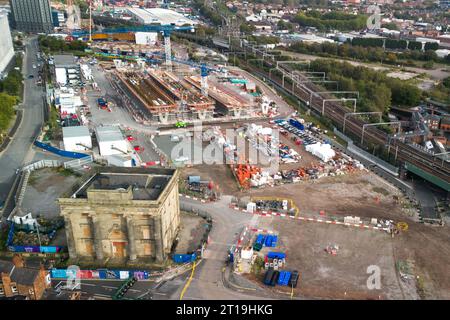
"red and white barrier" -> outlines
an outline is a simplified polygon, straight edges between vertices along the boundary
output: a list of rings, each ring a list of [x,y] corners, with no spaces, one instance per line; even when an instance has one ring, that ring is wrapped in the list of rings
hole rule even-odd
[[[377,227],[363,224],[359,224],[345,223],[340,221],[330,220],[326,220],[319,218],[308,217],[298,216],[297,217],[283,213],[268,211],[256,211],[252,213],[258,215],[268,217],[270,216],[289,217],[292,219],[315,222],[330,224],[342,225],[356,227],[366,229],[385,231],[388,231],[388,228]],[[249,213],[246,209],[242,209],[236,206],[231,205],[230,208],[240,212]]]

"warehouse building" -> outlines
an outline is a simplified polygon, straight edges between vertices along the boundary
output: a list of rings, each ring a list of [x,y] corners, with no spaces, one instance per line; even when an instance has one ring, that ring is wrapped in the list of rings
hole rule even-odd
[[[121,262],[134,261],[141,263],[161,262],[165,261],[170,253],[174,241],[179,230],[180,220],[178,185],[179,172],[175,169],[153,168],[137,168],[97,167],[95,173],[89,178],[69,197],[59,199],[60,212],[64,218],[69,255],[71,259],[105,260]]]
[[[70,127],[62,127],[63,136],[64,150],[73,152],[91,150],[92,148],[92,140],[89,131],[88,127],[84,126],[74,126]]]
[[[0,80],[5,75],[5,71],[14,56],[14,52],[13,45],[10,28],[9,27],[8,16],[6,11],[0,11],[0,34],[2,35],[0,38]]]
[[[99,146],[99,151],[101,156],[120,155],[126,155],[129,153],[128,148],[129,144],[124,137],[119,127],[115,126],[102,126],[95,129],[97,141]]]
[[[150,9],[137,8],[131,7],[133,8],[127,8],[128,12],[132,15],[134,19],[141,23],[146,24],[150,24],[173,25],[177,26],[190,25],[195,25],[198,23],[194,21],[185,17],[181,14],[172,10],[160,8],[148,8]]]

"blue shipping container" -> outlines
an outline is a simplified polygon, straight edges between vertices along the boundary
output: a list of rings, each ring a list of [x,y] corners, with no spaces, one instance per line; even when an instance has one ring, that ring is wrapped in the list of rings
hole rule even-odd
[[[293,119],[289,119],[289,121],[290,125],[291,125],[296,128],[300,130],[304,130],[304,125],[297,120]]]
[[[284,259],[286,257],[285,253],[279,252],[269,252],[267,255],[268,258],[271,259]]]

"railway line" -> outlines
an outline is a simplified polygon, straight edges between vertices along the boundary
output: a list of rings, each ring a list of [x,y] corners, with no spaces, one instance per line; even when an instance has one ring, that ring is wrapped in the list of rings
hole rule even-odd
[[[366,127],[364,130],[364,141],[383,146],[398,161],[411,163],[424,171],[450,183],[450,163],[430,154],[418,150],[404,142],[397,139],[389,138],[388,134],[381,130],[374,127]],[[339,102],[333,101],[325,101],[323,100],[333,98],[329,94],[317,93],[323,90],[303,76],[297,75],[301,82],[291,86],[283,86],[282,79],[274,74],[269,75],[269,73],[252,65],[247,64],[248,68],[254,73],[270,81],[278,87],[296,97],[320,114],[322,113],[323,104],[326,103],[323,114],[337,125],[343,126],[344,118],[345,114],[351,112],[346,106]],[[350,132],[356,136],[361,137],[363,133],[363,125],[368,124],[361,119],[354,117],[346,117],[346,132]],[[285,65],[281,65],[280,68],[287,73],[294,71]],[[266,59],[265,62],[271,64]],[[275,67],[275,63],[271,66]]]

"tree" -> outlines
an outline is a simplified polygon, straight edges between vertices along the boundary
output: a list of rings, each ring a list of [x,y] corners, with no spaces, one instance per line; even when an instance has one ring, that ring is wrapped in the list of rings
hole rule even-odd
[[[391,30],[399,30],[398,26],[393,22],[389,22],[389,23],[382,24],[381,27],[384,28]]]
[[[448,78],[443,79],[442,83],[444,87],[449,88],[450,88],[450,77],[446,77]]]
[[[21,90],[23,77],[19,70],[11,70],[8,75],[4,80],[0,82],[0,90],[4,92],[11,96],[19,96]]]
[[[9,124],[12,119],[14,115],[14,106],[17,102],[17,98],[13,96],[11,96],[5,93],[0,93],[0,131],[5,131],[9,126]]]

